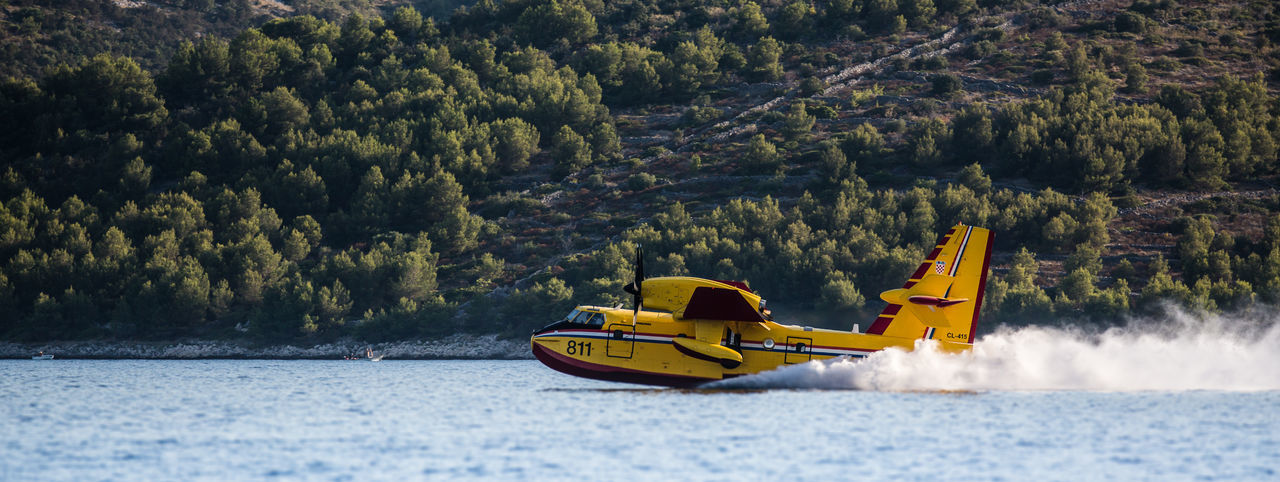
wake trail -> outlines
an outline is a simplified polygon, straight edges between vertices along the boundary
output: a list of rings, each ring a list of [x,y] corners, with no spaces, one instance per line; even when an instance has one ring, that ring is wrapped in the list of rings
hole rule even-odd
[[[1175,310],[1158,320],[1131,320],[1124,326],[1093,334],[1078,328],[1027,327],[1003,328],[978,340],[970,351],[957,354],[940,353],[934,341],[918,341],[914,352],[897,349],[882,350],[862,359],[841,358],[807,363],[704,385],[710,388],[770,388],[845,389],[891,391],[972,390],[976,391],[1009,390],[1170,391],[1201,390],[1245,391],[1280,390],[1280,311],[1226,315],[1192,314]]]

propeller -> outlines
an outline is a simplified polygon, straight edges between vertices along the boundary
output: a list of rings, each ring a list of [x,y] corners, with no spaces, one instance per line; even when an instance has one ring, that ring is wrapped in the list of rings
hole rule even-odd
[[[638,317],[638,313],[641,309],[643,299],[642,292],[642,284],[644,280],[643,258],[643,247],[636,247],[635,270],[635,276],[632,283],[625,286],[623,290],[633,295],[633,324]]]

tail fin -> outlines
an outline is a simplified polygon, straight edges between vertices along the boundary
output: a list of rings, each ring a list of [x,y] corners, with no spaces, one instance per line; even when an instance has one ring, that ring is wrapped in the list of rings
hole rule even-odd
[[[906,338],[922,338],[971,344],[983,298],[994,235],[990,230],[961,224],[954,227],[943,236],[935,247],[901,289],[889,290],[880,295],[888,304],[866,333]]]

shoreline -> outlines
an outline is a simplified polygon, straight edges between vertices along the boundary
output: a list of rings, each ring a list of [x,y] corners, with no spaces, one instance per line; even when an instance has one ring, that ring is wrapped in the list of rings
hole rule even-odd
[[[299,345],[274,345],[256,346],[248,342],[200,340],[173,342],[103,341],[70,341],[35,343],[0,342],[0,359],[28,359],[41,351],[58,359],[183,360],[217,359],[306,360],[341,360],[348,355],[362,355],[369,346],[385,360],[479,360],[484,359],[515,360],[534,359],[526,340],[499,339],[497,335],[477,335],[455,334],[440,339],[401,341],[381,343],[364,343],[348,340],[307,346]]]

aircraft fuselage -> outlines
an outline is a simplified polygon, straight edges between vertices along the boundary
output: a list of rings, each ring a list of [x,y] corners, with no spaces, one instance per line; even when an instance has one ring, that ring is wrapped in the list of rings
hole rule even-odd
[[[602,380],[671,386],[687,386],[775,369],[781,366],[842,356],[863,357],[890,346],[912,351],[919,338],[904,338],[839,331],[780,324],[775,322],[727,322],[719,344],[741,354],[742,362],[734,366],[698,358],[679,348],[674,339],[695,337],[697,321],[676,319],[669,313],[641,311],[633,324],[632,310],[580,306],[573,314],[596,313],[600,315],[576,316],[579,322],[560,321],[536,332],[531,339],[532,350],[537,358],[549,367],[568,374]],[[968,344],[938,340],[944,350],[959,351],[970,348]]]

